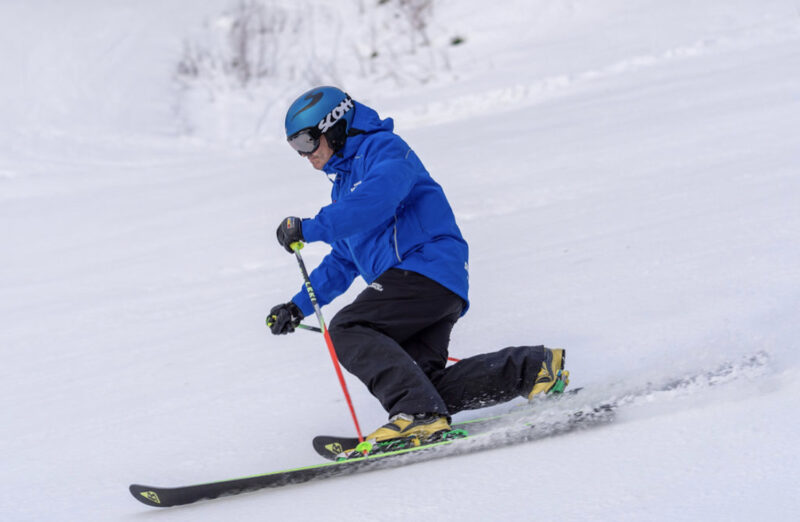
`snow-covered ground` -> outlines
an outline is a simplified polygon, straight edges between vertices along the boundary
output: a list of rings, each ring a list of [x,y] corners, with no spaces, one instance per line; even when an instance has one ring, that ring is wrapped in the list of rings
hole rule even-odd
[[[0,3],[0,49],[4,70],[0,93],[0,520],[272,520],[441,518],[447,520],[792,520],[800,518],[800,379],[800,209],[800,3],[796,0],[569,0],[485,2],[441,1],[436,13],[468,41],[450,52],[456,80],[396,89],[354,80],[348,91],[390,117],[448,193],[471,251],[471,311],[454,330],[450,353],[458,358],[515,344],[565,346],[574,384],[593,389],[678,377],[763,351],[770,357],[765,369],[695,393],[663,397],[625,409],[612,425],[542,441],[356,476],[261,492],[164,511],[141,506],[126,491],[131,482],[170,486],[243,476],[318,462],[309,440],[319,432],[352,434],[351,422],[322,340],[311,332],[273,338],[262,324],[267,310],[300,289],[296,263],[274,241],[274,227],[284,215],[312,216],[328,197],[329,183],[281,142],[281,108],[258,136],[241,145],[181,133],[172,74],[185,34],[228,5],[221,0],[154,2],[40,0]],[[349,385],[363,426],[369,430],[386,419],[379,406],[353,378]],[[329,318],[364,286],[362,281],[324,311]],[[310,244],[305,261],[315,266],[327,249]]]

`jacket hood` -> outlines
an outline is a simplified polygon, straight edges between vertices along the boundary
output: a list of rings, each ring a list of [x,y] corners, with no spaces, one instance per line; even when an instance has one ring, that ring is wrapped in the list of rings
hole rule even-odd
[[[357,101],[354,101],[354,115],[352,125],[352,129],[360,132],[353,136],[348,137],[343,148],[333,155],[323,168],[324,171],[329,174],[344,171],[349,171],[349,166],[357,152],[366,138],[370,135],[377,132],[392,132],[394,127],[392,118],[381,119],[375,110]]]

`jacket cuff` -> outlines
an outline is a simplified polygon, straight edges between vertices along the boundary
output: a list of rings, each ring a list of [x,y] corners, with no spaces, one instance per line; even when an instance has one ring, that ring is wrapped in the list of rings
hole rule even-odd
[[[303,289],[293,297],[291,301],[298,307],[305,317],[308,317],[314,313],[314,309],[307,292]]]
[[[314,219],[307,218],[302,220],[302,231],[303,237],[305,242],[313,242],[321,240],[321,231],[318,229],[320,228],[317,224]]]

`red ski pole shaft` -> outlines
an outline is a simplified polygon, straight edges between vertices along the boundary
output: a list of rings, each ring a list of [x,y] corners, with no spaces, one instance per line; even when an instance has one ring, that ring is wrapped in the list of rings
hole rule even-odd
[[[331,338],[320,309],[303,260],[299,251],[303,246],[302,242],[291,243],[291,247],[295,253],[304,281],[306,289],[308,293],[325,340],[338,378],[354,423],[359,442],[363,442],[364,440],[357,417],[337,355]]]

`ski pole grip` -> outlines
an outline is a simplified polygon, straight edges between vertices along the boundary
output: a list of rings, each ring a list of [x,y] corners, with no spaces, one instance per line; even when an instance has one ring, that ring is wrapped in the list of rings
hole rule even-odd
[[[290,247],[294,252],[298,252],[300,250],[304,247],[304,243],[300,241],[290,243]]]

